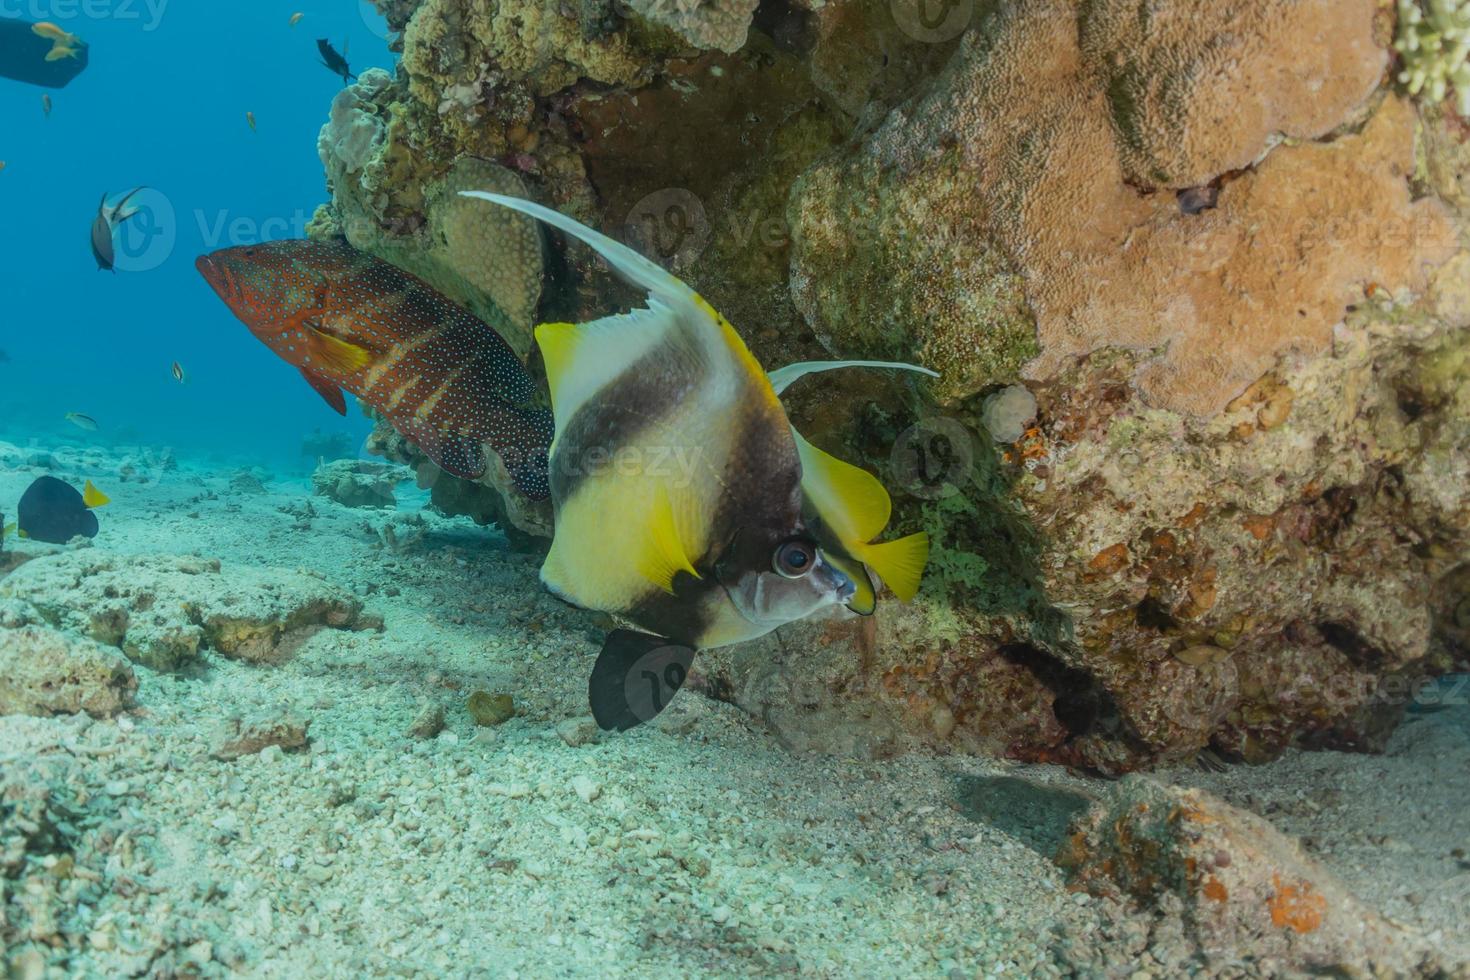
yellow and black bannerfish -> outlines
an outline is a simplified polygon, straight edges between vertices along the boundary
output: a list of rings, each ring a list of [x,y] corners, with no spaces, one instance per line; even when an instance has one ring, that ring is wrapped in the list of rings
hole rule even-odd
[[[695,650],[746,641],[832,605],[854,603],[858,611],[872,611],[870,569],[902,599],[916,593],[929,546],[923,533],[888,543],[874,542],[888,521],[892,501],[876,478],[817,449],[794,432],[772,382],[728,322],[690,287],[635,251],[555,211],[522,199],[482,192],[464,193],[535,217],[588,244],[623,277],[648,292],[646,307],[582,324],[546,323],[535,330],[548,375],[555,422],[549,469],[556,530],[540,579],[556,595],[577,605],[621,616],[647,632],[616,630],[607,639],[588,686],[593,713],[602,728],[628,729],[658,713],[683,682]],[[793,366],[775,375],[781,388],[809,372],[870,362],[820,362]]]

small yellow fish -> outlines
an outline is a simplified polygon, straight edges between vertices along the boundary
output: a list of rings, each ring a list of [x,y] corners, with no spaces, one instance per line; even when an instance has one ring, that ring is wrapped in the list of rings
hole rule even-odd
[[[5,524],[0,530],[0,541],[9,536],[17,531],[17,526],[15,522],[11,522]]]
[[[73,58],[79,58],[79,53],[77,48],[57,44],[59,45],[52,48],[45,57],[45,61],[50,62],[58,61],[68,57]]]
[[[74,46],[78,40],[77,36],[65,31],[55,24],[50,22],[42,22],[32,25],[31,29],[34,34],[51,41],[56,45],[69,46]]]
[[[75,425],[87,431],[96,431],[100,428],[96,420],[89,416],[78,412],[69,412],[64,416],[65,420],[72,422]]]
[[[44,114],[49,118],[53,105],[52,100],[49,94],[43,94],[41,101]]]
[[[83,500],[87,508],[92,509],[104,506],[111,502],[111,498],[96,488],[92,481],[88,480],[84,483]]]
[[[289,26],[294,27],[303,19],[304,14],[300,12],[295,12],[290,17],[289,22]]]
[[[247,111],[246,116],[247,122],[252,132],[257,131],[257,126],[255,117],[253,111]]]
[[[0,160],[0,172],[3,172],[6,166],[6,162],[4,160]]]

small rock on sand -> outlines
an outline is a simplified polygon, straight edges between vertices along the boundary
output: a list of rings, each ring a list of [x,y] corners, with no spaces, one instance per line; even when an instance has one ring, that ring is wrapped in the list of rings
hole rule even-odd
[[[229,719],[220,726],[213,739],[210,754],[215,759],[229,761],[260,752],[269,746],[277,746],[282,750],[301,748],[307,744],[307,730],[310,723],[290,711],[283,711],[258,715],[243,720],[238,718]]]
[[[596,722],[590,716],[565,719],[557,724],[556,729],[557,733],[566,744],[571,747],[579,747],[597,741],[600,733]]]
[[[429,739],[439,735],[445,728],[445,713],[443,707],[437,704],[425,704],[411,724],[407,732],[410,737],[417,739]]]

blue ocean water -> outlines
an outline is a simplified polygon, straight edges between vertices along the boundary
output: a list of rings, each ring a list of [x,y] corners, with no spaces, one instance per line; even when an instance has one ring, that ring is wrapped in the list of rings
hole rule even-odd
[[[317,38],[346,49],[354,71],[393,65],[385,25],[370,3],[345,0],[0,0],[0,17],[52,22],[90,44],[88,68],[64,89],[52,91],[0,77],[0,203],[6,231],[0,238],[0,351],[0,438],[23,445],[62,439],[212,453],[273,466],[297,463],[302,438],[315,430],[347,432],[358,446],[370,427],[354,405],[343,420],[239,323],[195,271],[194,257],[209,250],[266,239],[300,237],[316,206],[328,198],[315,141],[341,81],[318,62]],[[90,226],[104,191],[115,198],[139,184],[150,188],[135,200],[145,209],[119,232],[117,274],[98,270],[89,247]],[[100,431],[84,432],[63,419],[71,411],[96,418]],[[170,374],[174,360],[184,368],[188,382],[180,386]],[[41,96],[49,91],[54,110],[45,116]]]

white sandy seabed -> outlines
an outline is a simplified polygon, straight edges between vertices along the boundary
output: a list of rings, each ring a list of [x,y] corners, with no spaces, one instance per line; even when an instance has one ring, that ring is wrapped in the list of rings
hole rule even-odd
[[[600,638],[591,617],[553,601],[537,586],[535,557],[511,552],[496,532],[420,510],[425,499],[408,484],[396,511],[351,510],[312,494],[305,476],[265,476],[261,493],[231,485],[237,470],[189,463],[144,482],[118,480],[119,456],[101,451],[0,447],[0,508],[8,512],[36,475],[93,480],[113,497],[92,548],[122,555],[197,555],[235,565],[311,570],[353,593],[385,623],[382,631],[321,630],[282,666],[251,665],[204,652],[199,668],[175,675],[138,667],[137,707],[113,719],[0,717],[0,780],[10,793],[45,790],[64,842],[0,862],[0,944],[12,976],[660,976],[801,974],[819,976],[1168,976],[1184,969],[1175,950],[1151,948],[1148,917],[1117,902],[1073,892],[1052,857],[1072,815],[1102,784],[1057,769],[969,757],[916,755],[880,762],[793,754],[739,709],[686,693],[656,726],[584,742],[585,684]],[[1461,704],[1411,716],[1385,755],[1293,754],[1268,767],[1162,773],[1160,779],[1205,788],[1296,836],[1370,906],[1433,935],[1464,940],[1470,917],[1470,710]],[[309,746],[218,761],[209,752],[223,718],[290,712],[309,723]],[[465,698],[480,689],[513,695],[518,715],[497,728],[476,728]],[[439,706],[447,726],[434,738],[411,737],[414,721]],[[0,843],[20,818],[0,801]],[[382,526],[395,525],[396,547],[385,547]]]

